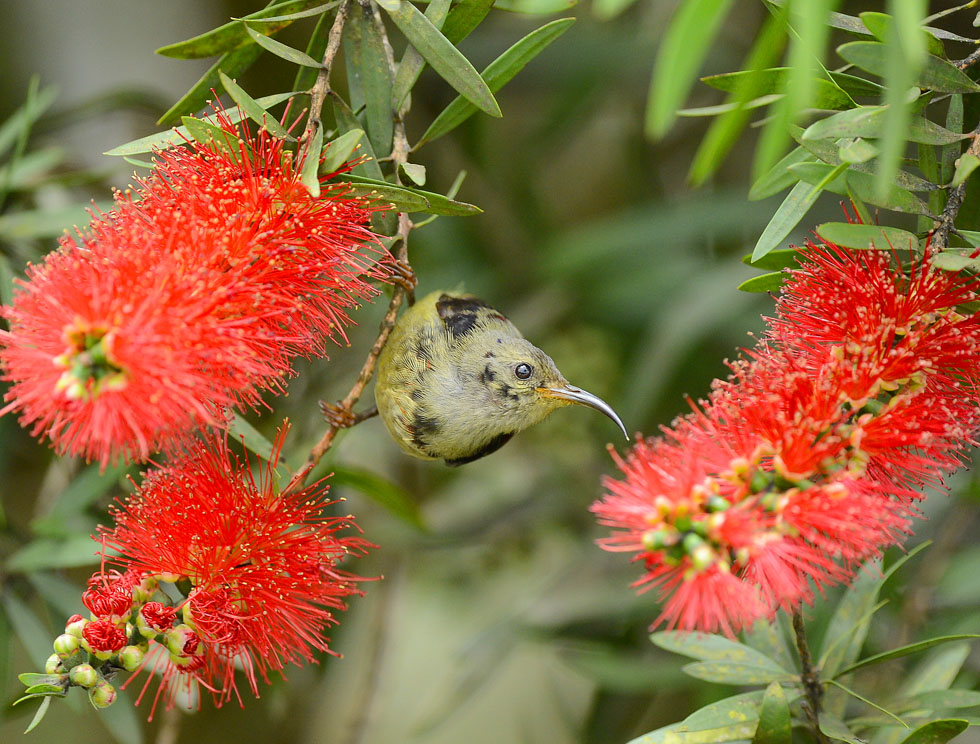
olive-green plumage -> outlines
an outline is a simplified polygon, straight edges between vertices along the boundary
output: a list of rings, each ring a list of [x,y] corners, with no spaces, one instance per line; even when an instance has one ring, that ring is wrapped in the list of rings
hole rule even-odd
[[[526,340],[502,314],[475,297],[436,291],[419,300],[399,318],[379,359],[375,394],[378,411],[393,438],[408,454],[425,459],[444,459],[448,465],[461,465],[496,451],[516,433],[543,420],[555,409],[574,402],[596,408],[612,418],[626,434],[622,423],[610,407],[594,395],[568,384],[549,356]]]

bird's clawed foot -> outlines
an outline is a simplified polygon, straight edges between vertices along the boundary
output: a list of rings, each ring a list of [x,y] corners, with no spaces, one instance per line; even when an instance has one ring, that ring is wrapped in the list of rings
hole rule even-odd
[[[356,413],[349,409],[339,404],[331,404],[321,400],[319,403],[320,410],[325,419],[333,428],[338,429],[350,428],[365,420],[377,415],[378,411],[376,407],[372,407],[360,413]]]
[[[418,283],[417,277],[414,271],[408,262],[397,259],[393,261],[393,273],[391,277],[391,282],[404,290],[407,296],[409,305],[414,304],[415,296],[414,291]]]

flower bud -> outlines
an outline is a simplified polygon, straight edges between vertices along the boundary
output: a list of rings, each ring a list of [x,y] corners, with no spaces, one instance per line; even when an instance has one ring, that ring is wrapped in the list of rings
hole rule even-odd
[[[87,663],[83,663],[75,666],[69,671],[69,676],[71,683],[77,686],[88,688],[95,686],[99,681],[99,676],[94,667]]]
[[[85,627],[90,621],[78,614],[76,614],[69,618],[66,624],[65,632],[77,638],[82,638],[83,632]]]
[[[188,657],[196,655],[200,652],[201,643],[199,638],[190,626],[182,624],[170,629],[164,634],[166,647],[170,652],[172,656],[179,657]]]
[[[93,706],[97,708],[105,708],[111,705],[115,701],[117,694],[115,688],[108,682],[103,679],[98,682],[89,692],[89,699]]]
[[[144,657],[144,652],[139,647],[132,645],[128,645],[118,652],[118,659],[121,666],[127,671],[134,672],[142,665]]]
[[[46,661],[45,666],[45,674],[56,674],[63,673],[65,669],[60,657],[56,654],[52,654]]]
[[[61,659],[66,659],[72,655],[79,647],[79,639],[74,636],[66,633],[58,636],[53,643],[53,648],[56,655]]]

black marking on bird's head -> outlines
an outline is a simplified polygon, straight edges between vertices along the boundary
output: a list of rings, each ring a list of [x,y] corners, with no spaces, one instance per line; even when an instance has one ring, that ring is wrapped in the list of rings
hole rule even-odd
[[[481,311],[485,312],[489,307],[485,302],[470,296],[454,297],[443,293],[435,304],[437,312],[447,330],[456,341],[472,331],[477,325],[480,319]],[[496,311],[492,311],[493,315],[500,316]]]

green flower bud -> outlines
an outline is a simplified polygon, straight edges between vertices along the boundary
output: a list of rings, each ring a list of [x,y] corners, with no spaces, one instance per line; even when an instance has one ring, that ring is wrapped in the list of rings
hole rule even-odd
[[[115,688],[110,683],[103,679],[98,682],[94,687],[89,690],[89,699],[93,706],[98,709],[106,708],[115,702],[117,695]]]
[[[91,688],[99,682],[99,676],[94,667],[87,663],[83,663],[75,666],[70,670],[69,675],[72,684],[80,687]]]
[[[45,666],[45,674],[56,674],[63,673],[65,669],[60,657],[56,654],[52,654],[46,661]]]
[[[72,655],[79,647],[79,639],[73,635],[65,633],[58,636],[53,643],[53,648],[56,655],[61,659],[66,659]]]
[[[127,671],[132,672],[139,668],[143,661],[144,657],[144,652],[138,646],[132,645],[127,645],[118,652],[118,659],[121,666]]]

